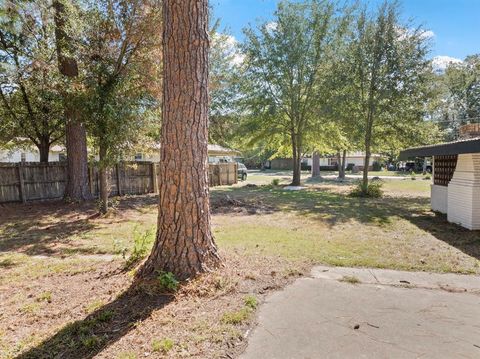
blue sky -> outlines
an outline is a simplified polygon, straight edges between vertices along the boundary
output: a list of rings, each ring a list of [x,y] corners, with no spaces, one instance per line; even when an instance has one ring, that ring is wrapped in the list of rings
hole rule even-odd
[[[400,2],[404,18],[412,18],[416,24],[422,24],[426,30],[430,30],[434,32],[432,52],[430,56],[448,56],[461,59],[470,54],[480,53],[480,0],[404,0]],[[209,0],[214,9],[214,16],[221,19],[221,28],[227,28],[229,33],[239,40],[243,39],[242,29],[250,23],[255,24],[257,19],[270,20],[276,7],[278,0]],[[371,4],[379,3],[381,0],[372,0]]]

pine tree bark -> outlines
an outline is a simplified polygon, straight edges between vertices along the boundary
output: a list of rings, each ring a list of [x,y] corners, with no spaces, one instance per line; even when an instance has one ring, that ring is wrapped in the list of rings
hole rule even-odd
[[[152,252],[139,273],[140,278],[153,278],[159,271],[171,272],[179,279],[183,280],[210,270],[219,264],[220,260],[211,230],[209,203],[207,144],[208,145],[208,52],[209,45],[208,32],[208,0],[163,0],[163,49],[164,73],[161,148],[159,187],[159,211],[157,237]]]
[[[65,133],[66,137],[67,161],[67,183],[65,191],[65,198],[70,200],[79,201],[90,200],[92,197],[88,183],[88,166],[86,132],[85,127],[82,123],[73,98],[71,89],[67,89],[63,96],[64,108],[64,113],[66,121]],[[55,21],[55,27],[56,47],[59,71],[64,76],[73,81],[78,76],[78,68],[77,61],[68,55],[72,49],[71,40],[65,30],[67,15],[62,0],[56,0],[52,3],[55,10],[54,23]]]

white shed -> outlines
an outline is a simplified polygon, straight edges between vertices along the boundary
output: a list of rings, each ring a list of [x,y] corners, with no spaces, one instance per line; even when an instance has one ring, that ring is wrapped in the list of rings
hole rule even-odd
[[[480,124],[475,125],[467,125],[461,129],[462,139],[453,142],[407,149],[401,153],[400,158],[404,159],[418,157],[433,157],[433,183],[431,187],[431,206],[432,210],[446,214],[449,222],[455,223],[471,230],[480,230],[480,135]]]

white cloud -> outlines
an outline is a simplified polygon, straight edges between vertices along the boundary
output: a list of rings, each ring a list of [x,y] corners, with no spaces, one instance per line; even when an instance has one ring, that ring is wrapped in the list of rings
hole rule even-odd
[[[450,64],[457,64],[462,63],[462,60],[460,59],[448,56],[437,56],[432,59],[432,64],[433,70],[437,73],[443,73]]]
[[[427,30],[423,32],[421,36],[422,36],[422,38],[426,39],[430,39],[435,37],[435,33],[434,32],[430,30]]]

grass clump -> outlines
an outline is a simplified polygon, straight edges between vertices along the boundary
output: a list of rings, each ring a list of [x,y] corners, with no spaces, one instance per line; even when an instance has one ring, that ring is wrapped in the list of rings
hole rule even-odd
[[[130,268],[138,263],[148,254],[155,239],[155,232],[153,228],[151,228],[143,232],[139,231],[138,226],[135,226],[133,232],[134,247],[133,248],[132,253],[129,257],[126,262],[126,268]]]
[[[152,351],[155,352],[167,353],[172,349],[174,345],[174,341],[173,340],[169,338],[164,338],[166,339],[158,340],[156,339],[152,341]]]
[[[159,273],[157,277],[158,283],[161,289],[170,292],[175,292],[177,291],[179,286],[179,282],[175,277],[173,273],[169,272],[162,272],[164,271],[160,272]]]
[[[345,282],[351,284],[358,284],[362,282],[356,277],[354,276],[343,276],[341,280],[340,278],[340,282]]]
[[[96,300],[89,304],[85,307],[85,312],[88,314],[93,312],[105,305],[105,303],[103,300],[99,299]]]
[[[50,291],[46,291],[40,294],[40,295],[36,297],[36,301],[38,302],[42,302],[45,301],[49,303],[53,302],[52,301],[52,293]]]
[[[375,198],[379,198],[383,197],[383,185],[381,181],[373,181],[368,184],[368,185],[366,189],[365,188],[363,184],[364,183],[358,183],[350,193],[349,196],[352,197],[360,197]]]
[[[100,322],[106,322],[110,321],[113,317],[115,313],[113,310],[105,310],[101,312],[100,312],[97,317],[96,319]]]
[[[137,357],[135,353],[131,352],[121,352],[117,357],[117,359],[136,359]]]
[[[258,305],[258,301],[256,297],[252,295],[249,295],[245,297],[244,301],[245,307],[249,308],[253,310],[255,310],[256,309]]]
[[[224,313],[220,321],[224,324],[230,324],[235,325],[240,324],[249,319],[252,310],[248,307],[244,307],[237,311],[229,312]]]
[[[92,349],[96,347],[100,344],[101,340],[95,335],[90,335],[81,339],[81,342],[84,347],[90,349]]]
[[[271,183],[272,186],[279,186],[280,182],[280,179],[276,178],[272,180]]]

